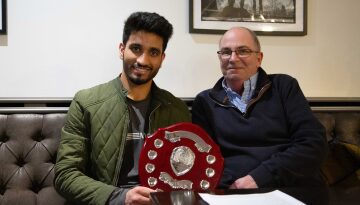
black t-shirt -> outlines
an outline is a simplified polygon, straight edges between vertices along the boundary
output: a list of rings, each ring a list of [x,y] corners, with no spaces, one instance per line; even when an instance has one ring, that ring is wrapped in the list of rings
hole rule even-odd
[[[128,133],[126,143],[122,167],[120,173],[118,184],[119,187],[132,187],[139,184],[138,167],[139,156],[144,143],[144,139],[146,135],[148,127],[148,109],[150,101],[150,97],[142,101],[134,101],[128,98],[127,97],[127,101],[130,113],[130,121]]]

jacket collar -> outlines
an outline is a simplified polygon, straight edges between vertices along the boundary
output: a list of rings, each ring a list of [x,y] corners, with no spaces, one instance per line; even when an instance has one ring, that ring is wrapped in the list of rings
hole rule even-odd
[[[127,95],[128,91],[124,88],[122,82],[120,81],[120,77],[121,73],[120,75],[116,77],[116,78],[111,81],[111,83],[115,88],[123,99],[125,99]]]
[[[160,104],[165,103],[163,98],[162,95],[161,89],[156,85],[154,81],[152,83],[150,94],[151,101],[153,106],[156,106]],[[124,87],[121,81],[120,80],[120,76],[119,76],[112,80],[113,87],[114,86],[121,96],[125,99],[127,95],[128,92]]]
[[[218,103],[224,106],[231,106],[230,102],[226,93],[223,87],[222,86],[222,82],[224,79],[224,77],[221,77],[216,83],[209,93],[210,98],[211,98]],[[265,71],[260,67],[259,66],[258,71],[259,73],[255,91],[254,92],[252,99],[256,99],[261,96],[258,95],[264,93],[262,92],[260,93],[261,90],[270,86],[271,84],[269,77]]]

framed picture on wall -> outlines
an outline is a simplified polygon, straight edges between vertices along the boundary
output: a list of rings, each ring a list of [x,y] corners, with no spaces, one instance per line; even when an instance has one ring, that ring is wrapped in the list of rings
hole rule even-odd
[[[254,31],[259,35],[284,36],[303,36],[307,34],[307,0],[189,0],[189,33],[212,34],[222,34],[231,27],[240,26],[246,27]]]
[[[6,0],[0,0],[0,34],[6,34]]]

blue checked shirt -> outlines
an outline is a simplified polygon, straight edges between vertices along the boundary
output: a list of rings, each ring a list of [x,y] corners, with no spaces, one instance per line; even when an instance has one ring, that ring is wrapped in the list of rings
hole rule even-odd
[[[225,80],[225,78],[222,82],[222,85],[227,94],[228,97],[231,103],[242,112],[244,113],[246,110],[246,108],[250,100],[253,95],[254,91],[256,87],[256,83],[258,78],[258,71],[257,73],[250,77],[250,79],[245,81],[244,84],[244,89],[242,95],[240,95],[232,90],[231,88],[227,87]]]

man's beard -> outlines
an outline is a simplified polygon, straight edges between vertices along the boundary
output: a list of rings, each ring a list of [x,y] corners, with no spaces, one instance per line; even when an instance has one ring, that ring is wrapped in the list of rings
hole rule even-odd
[[[125,69],[125,74],[128,80],[134,84],[136,85],[140,85],[148,83],[150,81],[156,76],[157,72],[152,73],[151,71],[154,70],[149,66],[145,66],[139,65],[136,63],[129,67],[124,61],[123,66]],[[143,79],[140,77],[136,77],[138,76],[131,75],[131,70],[137,67],[140,67],[140,69],[145,69],[149,70],[150,73],[148,78]]]
[[[139,78],[135,78],[131,76],[128,76],[127,74],[127,76],[129,80],[130,81],[134,84],[139,85],[145,84],[151,80],[152,80],[152,78],[144,79]]]

